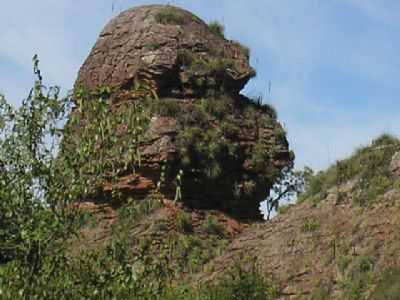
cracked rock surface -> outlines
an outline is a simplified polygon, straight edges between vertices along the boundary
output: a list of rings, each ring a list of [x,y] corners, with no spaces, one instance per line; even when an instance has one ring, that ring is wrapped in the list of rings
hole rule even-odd
[[[101,33],[99,38],[79,72],[76,87],[81,86],[89,90],[94,90],[99,87],[104,86],[127,88],[131,87],[135,79],[140,80],[146,78],[152,81],[160,95],[174,95],[187,96],[193,94],[203,94],[210,88],[221,86],[233,93],[238,93],[255,73],[253,69],[249,64],[249,53],[248,49],[233,41],[227,40],[210,30],[207,24],[191,13],[176,7],[160,5],[149,5],[126,10],[108,23]],[[204,80],[201,89],[197,88],[196,82]]]
[[[131,92],[136,83],[144,83],[158,94],[157,106],[177,112],[173,114],[160,113],[161,108],[151,116],[140,146],[141,166],[124,170],[114,183],[106,182],[102,190],[108,193],[118,190],[128,197],[140,200],[153,193],[160,179],[162,164],[170,167],[170,181],[163,196],[169,199],[174,198],[176,185],[173,181],[180,168],[184,171],[183,198],[188,206],[204,209],[215,209],[231,213],[244,218],[260,218],[259,203],[267,197],[270,189],[282,169],[292,165],[294,157],[290,151],[285,131],[277,119],[275,110],[271,107],[243,96],[240,92],[255,72],[249,62],[249,50],[237,42],[225,39],[222,28],[210,26],[188,11],[168,5],[149,5],[129,9],[113,19],[107,24],[80,70],[75,85],[75,90],[82,88],[89,92],[95,92],[104,87],[111,88],[111,111],[118,111],[118,104],[134,105],[135,101],[145,101],[139,97],[133,97]],[[122,129],[116,138],[127,141]],[[86,123],[82,119],[78,131],[84,129]],[[184,158],[191,163],[183,164]],[[94,195],[95,199],[103,196]],[[134,174],[129,173],[134,169]]]

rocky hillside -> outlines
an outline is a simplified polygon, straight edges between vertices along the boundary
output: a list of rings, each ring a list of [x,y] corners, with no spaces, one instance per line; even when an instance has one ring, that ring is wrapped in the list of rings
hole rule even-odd
[[[400,299],[400,140],[384,134],[351,156],[316,174],[293,172],[293,155],[275,110],[260,99],[250,99],[239,92],[255,73],[249,63],[249,50],[237,42],[226,39],[222,25],[215,23],[207,24],[189,12],[172,6],[153,5],[139,7],[123,12],[106,26],[79,73],[72,96],[60,97],[58,87],[45,87],[37,56],[33,58],[35,81],[28,97],[17,110],[0,94],[0,299],[67,299],[204,300],[327,299],[358,300]],[[287,192],[304,183],[305,190],[294,205],[280,207],[278,215],[271,221],[263,221],[258,207],[278,181]]]
[[[351,157],[314,176],[311,180],[307,193],[300,198],[300,203],[283,208],[280,214],[270,222],[254,225],[246,229],[226,250],[225,254],[219,257],[207,267],[215,272],[200,276],[205,281],[216,278],[241,257],[253,256],[265,275],[273,278],[282,285],[282,299],[399,299],[400,287],[397,283],[399,279],[400,227],[399,151],[400,143],[396,138],[384,135],[373,142],[371,146],[360,149]]]
[[[75,109],[67,126],[69,134],[64,139],[62,154],[65,158],[79,145],[88,143],[79,163],[80,175],[90,178],[88,186],[81,194],[77,207],[94,212],[95,222],[81,230],[81,239],[71,240],[70,248],[75,255],[94,249],[104,248],[118,236],[123,235],[133,253],[146,264],[164,262],[160,267],[173,272],[173,282],[184,282],[193,287],[218,281],[238,264],[245,270],[256,267],[263,276],[275,282],[281,299],[398,299],[395,282],[400,279],[399,264],[400,238],[399,141],[385,134],[370,146],[360,149],[351,157],[309,178],[306,192],[301,196],[297,204],[281,208],[279,215],[270,222],[260,222],[259,203],[266,198],[284,168],[292,167],[294,158],[274,109],[256,100],[248,98],[238,93],[255,73],[249,63],[249,50],[237,42],[225,39],[221,24],[208,25],[192,14],[176,7],[152,5],[132,9],[122,13],[106,26],[80,71],[75,86]],[[74,181],[66,178],[67,186]],[[95,142],[87,143],[95,137]]]

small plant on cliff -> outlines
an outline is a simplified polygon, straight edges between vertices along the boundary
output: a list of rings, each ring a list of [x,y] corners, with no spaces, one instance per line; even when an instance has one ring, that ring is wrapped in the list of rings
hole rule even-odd
[[[234,101],[230,97],[224,96],[220,96],[220,97],[205,99],[202,100],[202,106],[207,113],[215,117],[220,120],[224,119],[224,117],[233,113],[234,105]]]
[[[181,66],[186,67],[191,65],[194,59],[193,52],[187,49],[179,49],[177,52],[177,64]]]
[[[191,217],[189,214],[182,211],[177,215],[175,224],[178,231],[182,233],[191,233],[193,230],[192,224]]]
[[[157,22],[163,24],[178,25],[182,25],[185,23],[185,19],[183,15],[179,12],[176,11],[172,9],[166,8],[158,13],[155,17]]]
[[[164,98],[157,101],[153,101],[153,109],[155,113],[161,115],[159,116],[168,117],[172,117],[176,118],[180,116],[181,113],[182,115],[182,109],[177,99]]]
[[[311,216],[310,217],[306,217],[303,224],[302,229],[303,232],[313,232],[320,228],[320,222],[315,217]]]
[[[208,214],[205,221],[204,225],[203,225],[205,230],[210,234],[220,234],[222,230],[218,222],[218,219],[214,216],[210,214]]]
[[[212,32],[218,36],[222,38],[225,38],[225,33],[224,35],[225,29],[225,27],[223,25],[216,21],[212,21],[208,26],[211,32]]]

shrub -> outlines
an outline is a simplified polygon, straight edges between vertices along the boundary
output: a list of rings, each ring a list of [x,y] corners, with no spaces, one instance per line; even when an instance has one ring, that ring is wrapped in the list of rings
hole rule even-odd
[[[221,228],[216,217],[210,214],[208,214],[204,223],[203,226],[206,232],[207,232],[210,234],[220,234],[222,229]]]
[[[380,277],[378,282],[374,290],[370,299],[373,300],[395,300],[399,299],[400,293],[400,267],[392,267],[385,270]]]
[[[190,169],[194,172],[205,177],[215,179],[221,176],[226,167],[229,166],[231,161],[235,159],[237,149],[237,145],[233,144],[230,140],[222,138],[222,134],[216,129],[210,129],[206,130],[196,127],[189,127],[182,131],[178,136],[178,148],[184,169]]]
[[[368,290],[372,284],[373,274],[375,259],[369,256],[362,256],[357,258],[351,266],[346,277],[341,284],[343,291],[343,298],[346,299],[353,300],[364,299],[364,295]]]
[[[260,95],[259,97],[252,97],[248,98],[248,103],[252,106],[266,113],[273,119],[277,119],[278,115],[276,110],[271,104],[263,103],[263,99]]]
[[[232,59],[226,58],[217,58],[207,61],[203,59],[197,58],[199,59],[194,59],[190,65],[189,74],[196,75],[194,74],[200,75],[209,74],[216,75],[220,75],[225,73],[227,68],[230,68],[234,66],[234,62]]]
[[[159,12],[155,17],[157,22],[163,24],[177,25],[181,25],[185,24],[185,19],[183,15],[179,12],[175,11],[172,9],[163,9],[165,10]]]
[[[149,49],[155,51],[153,50],[157,50],[160,49],[161,45],[161,44],[156,41],[154,41],[150,43],[145,46],[149,48]]]
[[[253,172],[264,182],[273,183],[278,176],[280,172],[278,168],[271,164],[271,158],[273,158],[274,154],[272,149],[266,145],[261,141],[256,144],[256,145],[253,151],[252,157],[250,162],[252,167]]]
[[[191,219],[191,216],[188,214],[184,212],[182,212],[177,215],[175,223],[176,227],[177,230],[182,233],[191,233],[193,230]]]
[[[212,21],[208,26],[211,32],[212,32],[216,35],[222,38],[225,38],[224,31],[225,33],[225,29],[223,25],[216,21]]]
[[[343,256],[340,257],[338,262],[338,266],[341,273],[344,274],[346,270],[351,262],[351,257],[343,255]]]
[[[193,53],[190,50],[186,49],[179,49],[177,52],[177,64],[182,66],[186,67],[191,65],[194,59]]]
[[[175,99],[163,98],[153,102],[155,103],[153,104],[155,112],[161,116],[166,117],[171,117],[175,118],[179,117],[182,112],[182,110],[181,105],[177,102],[180,100]]]
[[[264,279],[262,275],[254,267],[250,270],[245,270],[241,267],[238,266],[229,272],[228,276],[222,279],[217,283],[204,286],[204,285],[197,289],[183,287],[168,291],[165,299],[170,300],[174,299],[181,300],[250,300],[261,300],[278,299],[279,295],[279,288],[272,283]]]
[[[319,229],[320,225],[319,220],[314,217],[306,217],[303,224],[302,229],[303,232],[313,232]]]
[[[287,134],[284,128],[280,126],[276,126],[278,127],[275,127],[274,133],[276,137],[279,141],[285,141],[286,139],[286,134]]]
[[[321,284],[318,288],[314,290],[311,296],[310,300],[327,300],[331,298],[330,295],[330,290],[325,286]]]
[[[222,97],[207,99],[203,99],[202,102],[202,106],[205,111],[209,114],[221,120],[227,115],[233,113],[233,99],[227,96],[220,96]]]

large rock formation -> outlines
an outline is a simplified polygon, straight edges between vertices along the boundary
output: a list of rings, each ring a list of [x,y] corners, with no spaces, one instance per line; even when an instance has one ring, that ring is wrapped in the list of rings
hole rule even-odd
[[[94,90],[100,86],[107,86],[129,88],[134,80],[149,78],[154,82],[161,96],[172,95],[184,97],[194,94],[198,95],[205,92],[207,88],[218,89],[223,86],[232,93],[238,93],[256,72],[249,66],[249,53],[248,49],[233,41],[226,40],[217,32],[212,32],[206,23],[191,13],[172,6],[151,5],[131,9],[124,12],[110,22],[101,33],[98,40],[80,71],[76,86],[81,85],[90,90]]]
[[[126,161],[117,173],[117,180],[103,181],[101,194],[89,195],[97,201],[107,201],[108,193],[117,191],[128,197],[143,199],[154,192],[161,178],[166,178],[161,191],[165,198],[174,198],[177,183],[176,176],[181,169],[183,173],[181,188],[183,201],[190,207],[219,209],[241,217],[251,218],[260,217],[259,204],[268,194],[271,187],[283,168],[292,165],[294,155],[289,151],[284,129],[277,121],[276,113],[273,108],[238,94],[255,72],[249,64],[249,50],[238,43],[224,38],[222,29],[217,25],[210,26],[189,12],[172,6],[150,5],[127,10],[111,21],[104,29],[86,61],[81,68],[75,86],[75,92],[82,89],[91,92],[98,91],[105,87],[111,88],[109,99],[111,106],[110,113],[123,113],[139,103],[146,112],[147,119],[138,149],[140,153],[140,165],[132,166],[133,161]],[[131,140],[139,140],[131,137],[126,125],[121,123],[116,128],[115,134],[120,156],[114,155],[113,159],[123,161]],[[145,100],[137,90],[132,91],[137,84],[145,82],[148,89],[157,92],[159,99]],[[85,112],[80,110],[73,112],[79,121],[73,125],[79,132],[85,131],[90,121],[84,119]],[[66,138],[66,144],[72,144],[71,150],[81,142],[79,134],[72,138]],[[79,106],[83,101],[91,102],[87,99],[79,99]]]

